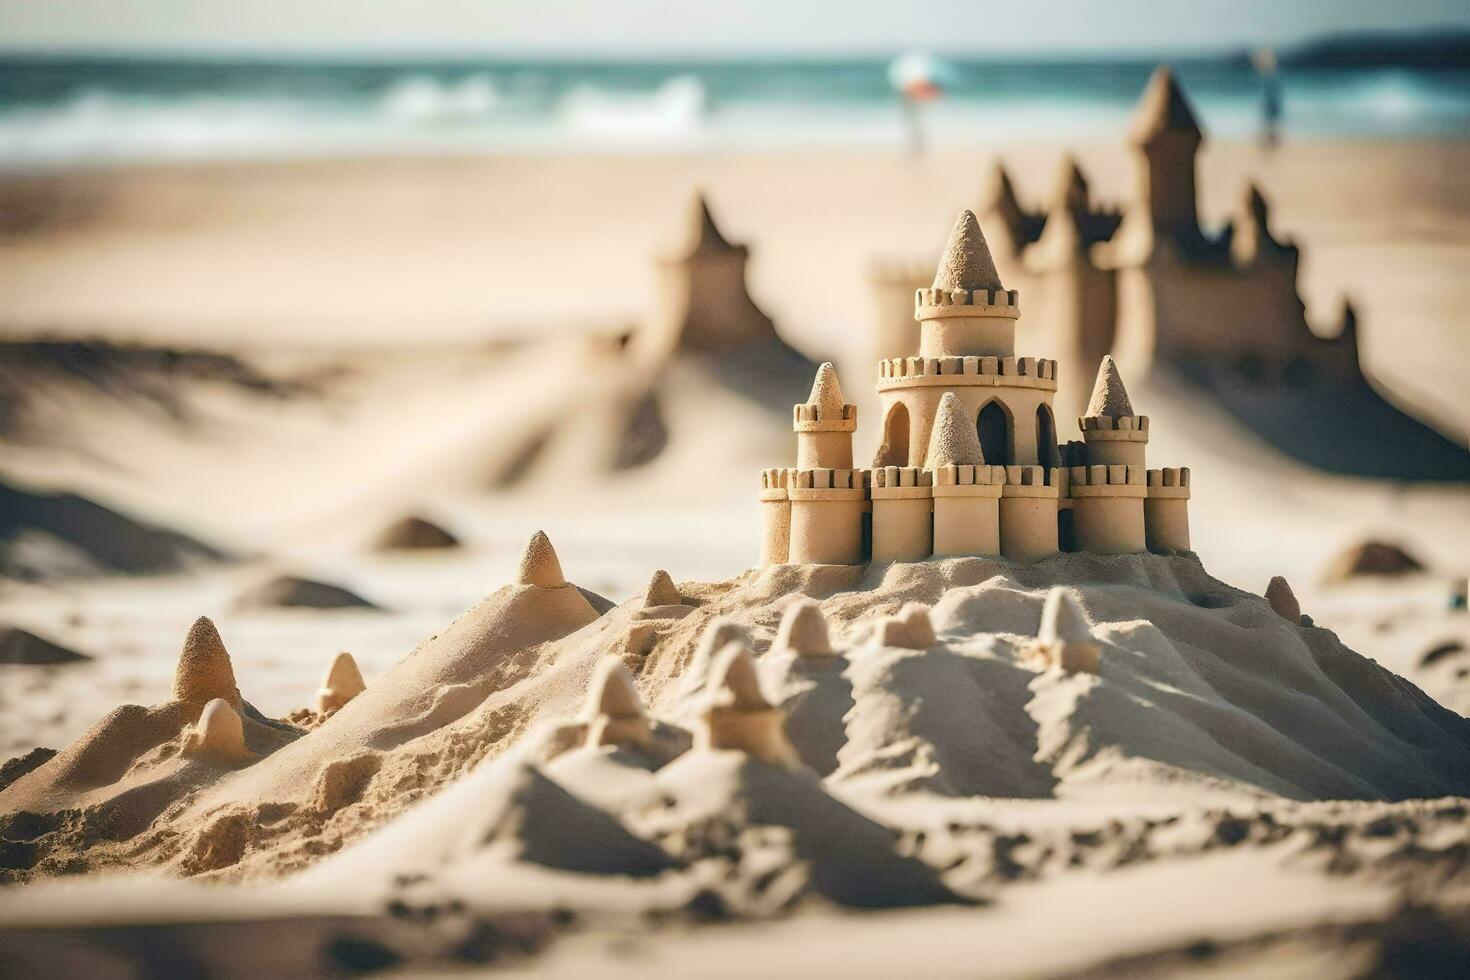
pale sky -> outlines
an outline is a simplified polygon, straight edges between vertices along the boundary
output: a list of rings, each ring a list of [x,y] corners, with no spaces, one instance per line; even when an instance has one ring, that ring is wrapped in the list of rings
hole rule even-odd
[[[1451,25],[1470,28],[1470,4],[1463,0],[1018,0],[836,0],[827,3],[808,0],[0,0],[0,50],[290,52],[373,52],[377,53],[492,52],[510,55],[605,54],[629,56],[694,54],[891,52],[913,48],[959,52],[1133,50],[1152,52],[1223,49],[1260,44],[1282,45],[1335,31]]]

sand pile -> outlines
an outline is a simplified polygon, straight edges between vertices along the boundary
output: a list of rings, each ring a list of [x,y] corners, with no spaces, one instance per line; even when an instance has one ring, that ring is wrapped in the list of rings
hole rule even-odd
[[[0,627],[0,664],[54,665],[80,662],[91,659],[86,655],[54,643],[18,627]]]
[[[345,588],[311,579],[288,575],[279,575],[246,590],[235,599],[234,606],[241,610],[298,608],[311,609],[333,609],[356,608],[372,610],[379,608],[376,604]]]
[[[151,573],[176,571],[201,562],[223,559],[223,553],[190,537],[134,519],[75,494],[34,492],[0,482],[0,576],[37,580],[112,572]]]
[[[1397,544],[1374,540],[1366,540],[1348,547],[1333,559],[1324,572],[1324,580],[1328,582],[1345,582],[1362,576],[1400,576],[1424,571],[1424,564]]]
[[[975,557],[867,567],[791,566],[762,569],[721,584],[652,580],[647,594],[601,614],[565,576],[550,542],[538,533],[528,545],[516,582],[490,594],[308,733],[271,752],[251,742],[252,709],[242,706],[247,748],[266,757],[181,793],[161,788],[152,826],[129,825],[126,860],[240,877],[271,876],[307,865],[370,831],[492,756],[512,754],[641,840],[662,834],[638,819],[638,800],[710,798],[713,809],[764,813],[821,810],[812,793],[889,803],[923,797],[1171,800],[1186,790],[1237,800],[1398,799],[1470,793],[1470,722],[1442,708],[1412,685],[1347,649],[1329,631],[1287,622],[1264,599],[1223,586],[1190,557],[1066,555],[1028,566]],[[0,794],[5,812],[91,811],[132,792],[129,773],[153,772],[157,747],[198,719],[174,704],[125,710]],[[76,835],[32,835],[34,874],[49,874],[71,862],[99,868],[123,860],[123,851]],[[496,784],[497,812],[529,814],[556,794],[521,769]],[[231,699],[232,677],[200,669],[200,697]],[[507,828],[527,821],[504,816],[490,836],[542,853]],[[648,620],[649,601],[681,613]],[[602,659],[611,650],[637,689]],[[822,832],[762,816],[801,836]],[[85,761],[102,775],[76,778]]]
[[[372,546],[377,551],[407,551],[449,549],[460,547],[460,541],[456,536],[435,522],[418,515],[409,514],[391,523],[375,537]]]

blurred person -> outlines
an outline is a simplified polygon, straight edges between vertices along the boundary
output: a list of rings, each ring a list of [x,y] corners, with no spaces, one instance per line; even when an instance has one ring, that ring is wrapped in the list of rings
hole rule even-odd
[[[1263,84],[1261,108],[1262,114],[1262,125],[1261,140],[1263,147],[1269,150],[1274,149],[1280,142],[1280,125],[1283,107],[1282,88],[1278,70],[1277,57],[1272,49],[1262,48],[1253,53],[1251,62]]]

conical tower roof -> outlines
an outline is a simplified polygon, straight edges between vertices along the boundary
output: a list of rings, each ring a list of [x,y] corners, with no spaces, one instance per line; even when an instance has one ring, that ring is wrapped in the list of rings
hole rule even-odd
[[[234,704],[240,699],[230,659],[214,623],[208,617],[200,616],[191,626],[184,640],[174,679],[173,694],[175,700],[203,704],[217,698]]]
[[[1110,355],[1104,355],[1100,364],[1094,388],[1084,417],[1094,417],[1105,416],[1113,418],[1131,417],[1135,415],[1115,362]]]
[[[932,470],[951,465],[983,465],[985,461],[976,426],[969,418],[958,396],[953,392],[946,392],[942,397],[931,432],[925,463],[925,467]]]
[[[965,210],[960,215],[951,232],[932,285],[934,289],[955,290],[994,290],[1002,288],[999,275],[986,240],[973,211]]]
[[[1170,68],[1165,65],[1156,69],[1145,90],[1131,126],[1131,135],[1136,142],[1147,144],[1167,133],[1184,135],[1197,141],[1203,137],[1192,108]]]
[[[217,698],[208,702],[192,732],[188,736],[185,745],[186,755],[203,756],[219,761],[238,761],[252,756],[245,743],[242,719],[226,699]]]
[[[522,555],[515,581],[516,585],[531,585],[546,588],[559,588],[567,585],[559,560],[549,540],[543,531],[538,530],[531,537]]]
[[[1059,170],[1053,196],[1053,209],[1065,209],[1075,214],[1087,212],[1090,208],[1090,190],[1088,182],[1075,158],[1067,154],[1063,160]]]
[[[997,215],[1011,225],[1013,233],[1019,229],[1020,217],[1023,212],[1011,178],[1003,163],[997,161],[991,173],[986,191],[983,198],[985,202],[984,209],[989,213]]]
[[[692,199],[687,220],[685,236],[681,252],[686,256],[734,251],[735,247],[724,236],[716,224],[705,196],[702,192],[697,191]]]
[[[817,417],[823,419],[840,419],[844,416],[845,401],[834,365],[830,362],[823,362],[819,367],[806,405],[817,407]]]

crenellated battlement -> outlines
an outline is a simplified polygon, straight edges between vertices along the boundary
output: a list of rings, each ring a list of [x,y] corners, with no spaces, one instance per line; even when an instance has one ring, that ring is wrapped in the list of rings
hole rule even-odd
[[[999,317],[1018,319],[1020,315],[1019,306],[1019,291],[1001,288],[968,290],[961,289],[923,288],[915,291],[915,316],[921,320],[939,317],[976,316]]]
[[[789,499],[788,490],[790,483],[790,476],[794,471],[787,468],[768,468],[761,471],[761,489],[759,499],[763,501],[781,501]]]
[[[817,404],[801,403],[793,406],[793,429],[798,432],[811,431],[835,431],[850,432],[855,431],[857,422],[857,406],[852,404],[843,404],[840,414]]]
[[[1105,416],[1083,416],[1078,419],[1079,427],[1084,431],[1084,438],[1091,438],[1094,433],[1139,433],[1146,438],[1149,431],[1149,416],[1125,416],[1116,418]],[[1101,438],[1109,438],[1106,434]],[[1123,436],[1114,436],[1115,439]]]
[[[849,499],[865,497],[870,484],[871,471],[864,469],[847,469],[813,468],[809,469],[796,469],[789,471],[787,492],[791,500]]]
[[[914,488],[932,486],[933,480],[931,473],[921,467],[899,466],[876,467],[870,471],[870,486],[874,489],[889,489]]]
[[[1136,466],[1121,464],[1095,465],[1073,466],[1068,471],[1069,493],[1074,498],[1093,496],[1116,496],[1143,497],[1147,494],[1144,468]]]
[[[953,464],[939,467],[932,471],[933,484],[937,487],[960,487],[980,485],[1003,485],[1006,481],[1006,467],[981,464]]]
[[[879,364],[879,387],[936,385],[965,386],[990,385],[1016,387],[1032,387],[1055,391],[1057,384],[1057,362],[1051,359],[1026,357],[963,356],[928,357],[912,356],[882,360]]]
[[[1166,498],[1170,497],[1187,499],[1190,495],[1190,470],[1187,466],[1178,468],[1164,468],[1148,470],[1146,474],[1147,496],[1158,498]]]

